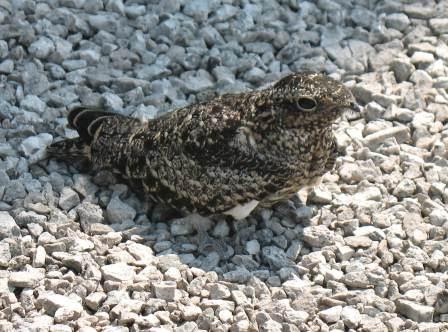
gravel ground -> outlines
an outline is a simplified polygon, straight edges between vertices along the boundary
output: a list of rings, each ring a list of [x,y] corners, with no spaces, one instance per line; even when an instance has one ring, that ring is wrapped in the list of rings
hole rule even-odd
[[[0,331],[201,331],[398,331],[403,330],[446,331],[448,326],[448,213],[446,205],[448,198],[448,18],[448,2],[441,0],[406,1],[344,0],[297,1],[201,0],[91,0],[0,0]],[[72,137],[77,134],[65,127],[67,108],[76,104],[98,105],[146,120],[177,107],[223,93],[259,87],[295,70],[322,70],[347,83],[363,107],[363,114],[348,114],[336,127],[340,155],[335,170],[309,195],[306,206],[295,198],[274,210],[259,210],[242,222],[203,219],[212,237],[228,244],[225,256],[201,247],[189,219],[173,219],[163,208],[146,206],[124,184],[105,171],[97,174],[82,173],[63,163],[42,160],[46,146],[59,137]]]

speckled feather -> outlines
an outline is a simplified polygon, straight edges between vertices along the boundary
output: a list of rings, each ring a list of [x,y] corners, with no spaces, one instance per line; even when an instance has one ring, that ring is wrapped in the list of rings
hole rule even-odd
[[[49,154],[60,159],[71,160],[84,156],[84,161],[98,169],[103,168],[116,170],[122,174],[135,189],[142,189],[146,196],[153,201],[166,203],[180,210],[205,214],[221,213],[237,205],[255,200],[266,206],[287,198],[304,186],[310,185],[325,173],[333,168],[336,156],[336,145],[331,126],[342,112],[353,107],[355,103],[353,96],[343,84],[323,74],[305,72],[290,75],[265,89],[238,94],[224,95],[211,100],[182,108],[145,123],[133,118],[95,110],[78,108],[69,113],[69,124],[80,132],[79,138],[54,143],[49,149]]]

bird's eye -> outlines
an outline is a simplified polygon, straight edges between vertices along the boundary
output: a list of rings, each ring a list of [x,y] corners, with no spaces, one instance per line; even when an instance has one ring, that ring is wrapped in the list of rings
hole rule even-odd
[[[297,107],[301,110],[308,112],[312,111],[316,108],[317,104],[315,100],[311,97],[300,97],[297,102]]]

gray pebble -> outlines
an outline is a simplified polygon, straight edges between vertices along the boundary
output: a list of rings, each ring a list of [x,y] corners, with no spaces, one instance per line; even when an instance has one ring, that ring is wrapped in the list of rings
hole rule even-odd
[[[225,281],[236,283],[245,283],[251,276],[251,274],[245,267],[241,267],[234,270],[227,272],[223,274],[223,277]]]
[[[62,314],[63,311],[66,310],[74,313],[73,318],[77,319],[76,318],[80,316],[83,309],[82,305],[78,302],[70,298],[70,297],[50,292],[47,292],[39,296],[38,300],[41,304],[44,310],[48,315],[52,316],[56,316],[57,313]]]
[[[19,180],[11,180],[9,184],[5,187],[5,191],[3,195],[3,200],[6,202],[12,202],[17,199],[21,199],[25,198],[27,194],[25,188],[24,184]]]
[[[119,21],[116,16],[108,13],[103,13],[105,14],[90,15],[88,18],[88,23],[94,28],[98,30],[103,30],[111,33],[115,33],[117,31],[118,27],[118,23]]]
[[[172,301],[175,299],[176,291],[176,283],[172,281],[159,281],[161,282],[154,283],[153,286],[154,292],[157,298],[162,299],[168,301]]]
[[[230,229],[228,224],[227,223],[224,219],[218,221],[212,231],[212,233],[213,237],[217,238],[221,238],[221,239],[226,237],[229,236]]]
[[[417,51],[412,56],[410,60],[412,64],[414,64],[420,67],[421,66],[427,66],[435,61],[434,55],[431,53],[427,52]]]
[[[404,143],[410,141],[410,132],[409,128],[404,126],[398,127],[393,127],[381,130],[381,131],[369,135],[364,138],[364,145],[368,147],[373,151],[377,149],[379,145],[386,141],[386,139],[393,137],[397,140],[398,143]]]
[[[311,226],[304,228],[303,233],[303,241],[314,247],[322,247],[333,244],[336,238],[335,234],[331,231],[324,225],[320,225],[316,226]]]
[[[130,266],[125,263],[116,263],[114,264],[105,265],[101,267],[101,272],[104,280],[108,280],[120,282],[132,282],[135,276],[135,272],[134,267]]]
[[[397,82],[401,82],[406,81],[410,78],[411,74],[415,71],[415,67],[414,66],[411,62],[409,58],[405,57],[399,57],[391,62],[390,66],[393,71],[396,78]]]
[[[39,268],[40,267],[44,267],[45,265],[46,252],[44,248],[45,247],[39,246],[36,249],[36,250],[33,257],[33,267]]]
[[[213,88],[214,84],[211,77],[205,70],[200,70],[195,73],[193,72],[187,72],[181,76],[184,82],[186,91],[196,93],[202,90]]]
[[[438,226],[442,226],[446,223],[448,222],[448,213],[446,210],[442,209],[434,209],[430,214],[429,216],[429,220],[432,225]]]
[[[136,211],[133,207],[122,201],[117,197],[113,197],[110,201],[106,209],[106,213],[108,220],[112,223],[122,223],[126,221],[132,221],[136,215]]]
[[[39,269],[29,268],[27,271],[11,272],[8,281],[8,285],[12,287],[25,288],[36,288],[44,277],[44,275]]]
[[[78,195],[74,190],[69,187],[64,187],[61,192],[61,195],[59,199],[59,206],[66,211],[67,211],[78,205],[80,202],[79,196]]]
[[[436,34],[444,34],[448,33],[448,19],[446,18],[434,18],[429,20],[429,24],[431,28],[432,29],[433,29]]]
[[[259,242],[255,239],[254,240],[248,241],[245,245],[245,250],[251,255],[257,255],[260,251],[260,246]]]
[[[170,231],[173,236],[176,236],[193,234],[194,232],[195,231],[190,219],[188,218],[180,218],[182,219],[177,219],[173,220],[170,226]]]
[[[12,257],[9,243],[2,241],[0,243],[0,266],[5,269],[8,268],[10,262]]]
[[[424,305],[407,300],[402,299],[398,299],[396,303],[398,311],[403,315],[417,322],[431,322],[433,319],[434,311],[434,307]]]
[[[416,190],[416,186],[414,182],[412,180],[408,179],[402,179],[404,180],[400,181],[394,190],[393,193],[396,197],[401,198],[410,197],[414,194]]]
[[[414,71],[411,75],[409,79],[409,81],[413,82],[418,88],[423,89],[427,89],[431,88],[433,84],[433,80],[431,76],[423,70],[419,69]]]
[[[83,202],[83,203],[79,205],[76,209],[76,211],[80,219],[80,222],[84,229],[87,230],[89,229],[89,225],[92,225],[98,223],[102,223],[104,219],[102,210],[99,206],[86,201]]]
[[[46,133],[42,133],[35,136],[29,137],[22,141],[20,147],[23,152],[30,160],[30,162],[35,162],[43,158],[45,153],[45,149],[53,140],[52,135]]]
[[[292,261],[287,257],[285,252],[281,249],[275,246],[268,246],[262,248],[262,253],[263,257],[266,261],[272,268],[279,269],[283,267],[291,266],[292,265]]]
[[[8,43],[4,40],[0,40],[0,59],[4,59],[8,56],[9,50]]]
[[[5,61],[0,62],[0,73],[5,74],[11,74],[14,70],[14,61],[10,59],[3,60]]]
[[[55,49],[55,48],[54,44],[52,40],[46,37],[40,37],[39,39],[35,41],[29,46],[28,51],[34,56],[40,59],[44,59],[48,57]]]
[[[211,9],[210,7],[210,3],[208,1],[200,0],[195,0],[187,2],[183,9],[183,12],[187,15],[193,17],[196,21],[200,21],[207,20],[209,13]]]
[[[385,23],[388,28],[392,28],[400,31],[404,31],[409,27],[410,21],[407,15],[403,13],[394,13],[386,16],[385,21]]]
[[[0,232],[0,239],[11,238],[16,237],[20,237],[20,230],[15,221],[10,215],[9,212],[5,211],[0,211],[0,223],[1,227]]]
[[[72,71],[84,68],[87,66],[87,61],[82,59],[78,59],[80,60],[65,60],[62,62],[62,66],[65,70],[70,71]]]
[[[106,108],[112,110],[110,111],[115,111],[119,112],[122,111],[123,107],[123,100],[117,95],[110,93],[107,92],[102,95],[102,102]]]
[[[125,13],[129,18],[134,19],[145,14],[146,12],[146,7],[142,5],[130,5],[125,7]]]
[[[343,307],[341,306],[336,306],[320,311],[319,313],[319,317],[325,321],[327,323],[333,323],[337,322],[340,318],[342,311]]]

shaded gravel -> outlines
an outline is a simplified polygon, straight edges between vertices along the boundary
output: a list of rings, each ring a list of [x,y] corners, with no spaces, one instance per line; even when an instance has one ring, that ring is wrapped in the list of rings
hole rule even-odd
[[[182,1],[100,0],[0,1],[0,331],[194,331],[201,330],[224,331],[397,331],[401,330],[442,331],[448,327],[448,241],[448,166],[447,159],[448,133],[448,7],[446,1],[357,1],[353,6],[342,0],[296,1]],[[336,167],[309,196],[306,207],[296,197],[273,210],[261,209],[243,221],[231,223],[220,218],[203,220],[211,237],[228,247],[224,255],[203,248],[187,219],[173,219],[170,211],[144,204],[124,184],[107,172],[81,174],[71,166],[51,160],[42,162],[46,146],[59,137],[74,137],[75,132],[65,127],[67,108],[79,104],[96,105],[147,120],[174,108],[219,94],[256,88],[298,69],[324,71],[347,83],[363,107],[363,114],[347,114],[335,127],[340,154]]]

